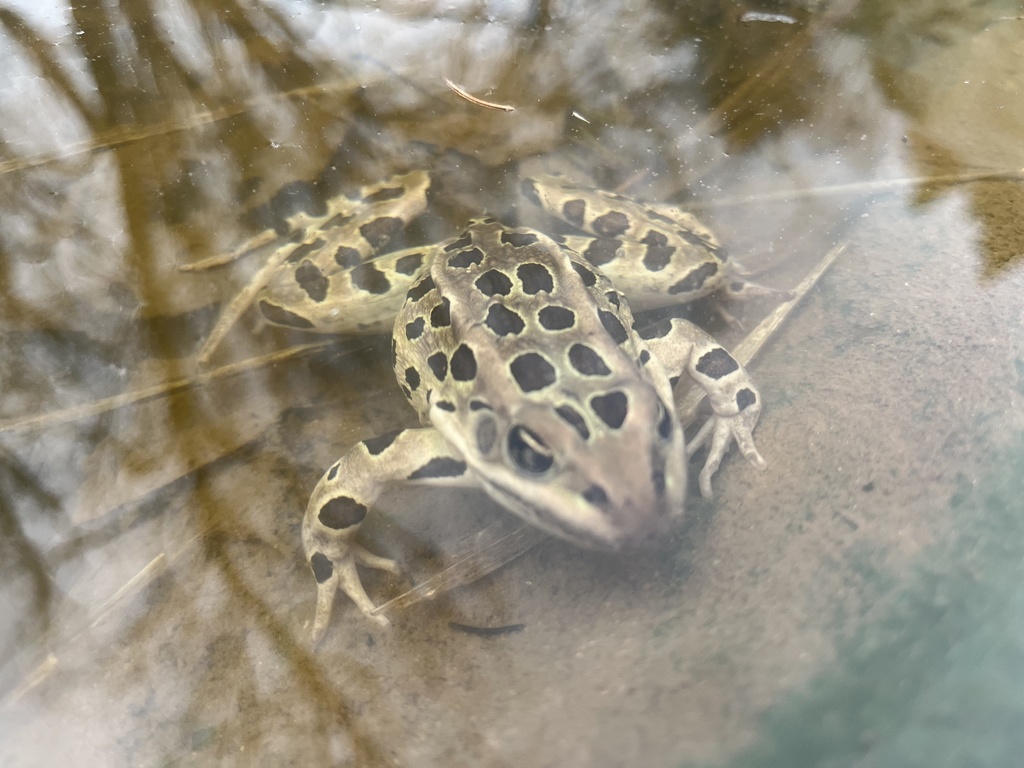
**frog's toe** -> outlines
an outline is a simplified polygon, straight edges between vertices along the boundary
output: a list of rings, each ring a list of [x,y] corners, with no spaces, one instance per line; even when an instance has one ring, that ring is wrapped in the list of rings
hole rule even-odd
[[[753,439],[752,431],[757,419],[758,413],[743,412],[729,417],[713,417],[714,424],[709,429],[706,424],[693,442],[698,445],[706,439],[708,433],[712,439],[708,451],[708,456],[698,478],[701,495],[708,499],[713,496],[711,484],[712,477],[718,469],[733,440],[747,461],[758,469],[763,470],[767,467],[767,462],[758,451]]]
[[[335,595],[338,589],[346,594],[366,617],[383,627],[389,626],[390,622],[382,615],[374,614],[376,607],[363,588],[356,566],[357,561],[367,566],[397,574],[401,571],[394,561],[374,555],[355,544],[348,551],[333,560],[318,551],[309,559],[317,582],[317,603],[311,638],[314,647],[320,643],[330,622]]]
[[[378,570],[383,570],[397,576],[402,574],[401,568],[396,561],[373,554],[358,544],[350,544],[350,550],[357,563],[364,566]]]

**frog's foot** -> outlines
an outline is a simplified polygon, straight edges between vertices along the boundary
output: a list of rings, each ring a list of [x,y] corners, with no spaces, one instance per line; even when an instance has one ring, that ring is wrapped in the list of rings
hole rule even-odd
[[[727,416],[712,415],[693,439],[687,446],[687,458],[691,456],[710,438],[710,445],[707,458],[699,476],[699,484],[701,495],[708,499],[712,497],[711,479],[719,467],[732,441],[735,440],[737,446],[748,462],[758,469],[763,470],[767,468],[767,463],[757,450],[752,433],[760,414],[760,407],[752,406],[736,414]]]
[[[396,482],[411,482],[450,486],[468,483],[466,465],[435,428],[421,428],[396,431],[360,442],[354,446],[324,474],[311,495],[303,521],[302,538],[305,554],[317,583],[317,604],[312,635],[315,644],[323,637],[330,620],[335,594],[340,590],[346,594],[366,617],[382,625],[389,623],[384,617],[375,613],[376,607],[365,593],[357,572],[358,565],[399,574],[399,567],[394,561],[370,553],[357,543],[356,538],[361,525],[384,486]]]
[[[787,300],[793,297],[792,291],[763,285],[755,282],[743,279],[733,279],[724,288],[725,295],[730,299],[745,300],[767,297]]]
[[[374,614],[376,607],[363,588],[357,570],[357,564],[399,575],[400,567],[395,561],[375,555],[354,542],[340,547],[331,547],[337,551],[327,554],[319,549],[309,554],[309,561],[317,582],[317,597],[315,618],[311,636],[312,643],[315,647],[322,640],[330,621],[336,591],[341,590],[353,601],[362,613],[382,627],[388,626],[390,622],[382,615]]]
[[[745,332],[746,329],[743,323],[731,313],[720,303],[716,303],[714,307],[715,311],[719,316],[729,327],[738,332]]]

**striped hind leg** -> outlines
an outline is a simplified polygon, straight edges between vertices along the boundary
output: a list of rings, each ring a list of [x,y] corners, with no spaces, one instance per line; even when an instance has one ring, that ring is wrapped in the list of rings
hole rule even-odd
[[[756,448],[752,433],[761,413],[760,393],[747,372],[717,341],[702,329],[683,319],[674,319],[637,332],[646,341],[651,352],[662,364],[673,385],[684,372],[705,391],[714,413],[686,448],[688,458],[710,437],[708,456],[699,476],[701,495],[712,497],[711,480],[733,441],[750,464],[762,470],[768,465]]]
[[[335,594],[339,589],[350,598],[364,615],[383,625],[388,623],[385,617],[372,614],[376,607],[364,590],[357,572],[357,564],[398,574],[400,568],[394,561],[372,554],[353,540],[370,508],[386,485],[402,482],[420,482],[443,485],[464,485],[470,483],[465,463],[433,427],[398,431],[363,441],[352,448],[324,474],[313,491],[303,520],[302,537],[305,554],[317,583],[317,602],[312,637],[314,645],[321,640],[329,624]]]

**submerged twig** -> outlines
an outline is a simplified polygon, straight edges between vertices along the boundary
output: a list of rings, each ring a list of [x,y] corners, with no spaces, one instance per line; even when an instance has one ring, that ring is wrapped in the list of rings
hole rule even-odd
[[[485,101],[472,95],[454,83],[446,77],[441,78],[449,88],[457,95],[469,102],[475,105],[494,110],[507,112],[511,112],[515,110],[515,106]]]
[[[688,203],[685,208],[690,211],[767,202],[791,202],[796,200],[849,194],[853,195],[879,193],[910,187],[943,184],[958,184],[985,181],[1007,180],[1014,181],[1024,181],[1024,169],[1016,169],[1001,171],[987,171],[874,180],[792,190],[787,190],[759,193],[729,198],[720,198],[713,201]]]
[[[192,387],[206,385],[216,380],[253,370],[332,345],[335,340],[325,340],[295,347],[226,365],[209,371],[204,371],[153,386],[53,412],[18,418],[0,420],[0,432],[16,432],[47,427],[93,417],[106,412]]]
[[[0,175],[40,166],[103,149],[110,149],[133,142],[167,135],[222,121],[249,111],[258,106],[272,102],[320,95],[334,91],[354,90],[366,84],[350,78],[331,83],[322,83],[273,94],[259,94],[243,101],[207,110],[197,111],[187,117],[146,126],[119,126],[93,137],[52,150],[25,157],[19,157],[0,161]]]

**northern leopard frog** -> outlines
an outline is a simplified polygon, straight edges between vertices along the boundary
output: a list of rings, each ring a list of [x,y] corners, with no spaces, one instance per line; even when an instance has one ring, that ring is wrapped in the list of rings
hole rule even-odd
[[[344,591],[368,617],[375,607],[361,585],[356,565],[398,572],[397,563],[368,552],[355,541],[357,530],[384,486],[395,481],[477,486],[530,523],[582,546],[616,551],[640,545],[677,523],[684,511],[687,448],[674,411],[672,388],[684,371],[706,391],[713,409],[710,452],[699,477],[702,493],[710,496],[710,481],[733,439],[751,465],[766,467],[751,438],[761,410],[760,395],[743,368],[705,332],[683,319],[671,319],[643,333],[635,329],[629,303],[642,309],[685,301],[733,286],[726,259],[714,236],[691,216],[668,206],[641,204],[610,193],[582,189],[550,176],[522,184],[524,197],[596,238],[552,238],[528,228],[510,228],[493,219],[474,220],[459,236],[439,245],[374,256],[407,221],[424,209],[429,177],[420,170],[363,190],[362,201],[319,217],[293,218],[289,257],[257,300],[263,315],[274,323],[321,332],[378,332],[391,328],[394,369],[399,385],[425,425],[360,441],[326,472],[311,495],[301,536],[319,590],[312,637],[318,643],[328,626],[336,590]]]

